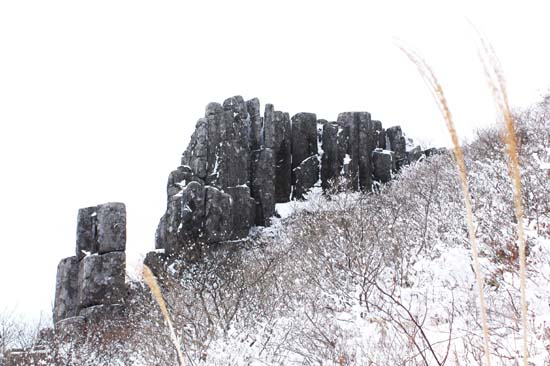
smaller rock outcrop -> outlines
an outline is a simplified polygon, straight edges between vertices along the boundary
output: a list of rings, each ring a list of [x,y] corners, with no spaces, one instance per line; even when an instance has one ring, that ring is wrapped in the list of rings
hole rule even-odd
[[[126,290],[125,286],[126,212],[125,205],[121,203],[107,203],[101,205],[80,209],[78,213],[77,222],[76,255],[62,260],[59,264],[57,272],[55,302],[53,312],[53,319],[56,324],[63,320],[87,313],[90,307],[119,304],[123,302]]]

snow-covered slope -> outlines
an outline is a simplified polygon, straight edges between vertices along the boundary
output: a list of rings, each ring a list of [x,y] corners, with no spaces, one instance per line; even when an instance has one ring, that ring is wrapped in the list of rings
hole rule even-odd
[[[453,157],[443,153],[404,168],[397,179],[371,194],[339,192],[326,196],[314,190],[305,201],[276,206],[280,216],[270,228],[252,229],[249,239],[220,249],[199,263],[175,263],[170,268],[170,275],[163,279],[163,292],[188,365],[480,365],[484,357],[477,292],[464,216],[463,202]],[[484,131],[465,149],[489,320],[492,361],[494,365],[522,364],[517,242],[511,185],[504,154],[495,128]],[[550,106],[544,102],[519,116],[518,137],[520,144],[526,231],[528,236],[528,294],[530,362],[535,365],[550,364],[550,120]],[[144,285],[136,282],[130,297],[130,322],[117,340],[100,338],[67,347],[60,353],[67,364],[104,364],[97,357],[117,365],[177,365],[175,352],[162,317]]]

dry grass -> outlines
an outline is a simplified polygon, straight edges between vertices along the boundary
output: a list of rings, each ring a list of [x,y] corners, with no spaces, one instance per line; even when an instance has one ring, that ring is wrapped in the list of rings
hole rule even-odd
[[[474,264],[474,268],[478,289],[480,304],[481,316],[484,340],[484,351],[487,366],[491,366],[489,342],[489,334],[487,320],[487,313],[483,290],[484,286],[484,282],[481,275],[479,261],[479,251],[476,239],[471,200],[468,186],[466,169],[462,150],[460,146],[458,138],[450,110],[442,87],[431,68],[425,60],[415,52],[399,44],[398,46],[416,66],[423,79],[426,83],[436,102],[441,111],[445,121],[453,143],[454,153],[460,176],[461,187],[465,201],[466,219]]]
[[[170,314],[168,310],[160,288],[155,277],[152,272],[148,266],[144,265],[143,270],[143,278],[145,282],[148,286],[154,298],[158,304],[161,311],[165,319],[170,332],[170,336],[176,350],[180,366],[184,366],[184,357],[171,320]]]
[[[508,157],[509,172],[512,180],[514,196],[514,202],[517,224],[519,254],[520,266],[520,277],[523,339],[523,365],[528,366],[528,342],[527,319],[526,284],[526,255],[525,251],[526,247],[523,223],[523,210],[521,188],[521,182],[515,128],[515,121],[509,105],[508,97],[505,80],[500,63],[492,46],[484,37],[479,36],[481,44],[479,54],[480,59],[483,65],[488,84],[492,93],[498,110],[502,116],[504,126],[503,137],[505,144]]]

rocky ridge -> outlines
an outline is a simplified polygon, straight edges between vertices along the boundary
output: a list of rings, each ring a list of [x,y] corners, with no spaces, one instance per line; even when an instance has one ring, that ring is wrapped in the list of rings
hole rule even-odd
[[[335,122],[318,119],[315,113],[299,113],[291,117],[288,113],[276,110],[272,104],[266,104],[262,117],[258,98],[246,101],[240,96],[234,96],[221,103],[211,103],[206,106],[205,116],[199,119],[187,148],[182,154],[181,165],[169,174],[167,186],[167,208],[159,223],[156,234],[156,250],[146,256],[145,262],[159,276],[168,259],[178,257],[196,261],[210,249],[234,244],[247,236],[252,226],[269,226],[271,218],[276,215],[276,204],[303,199],[313,187],[320,186],[327,193],[344,186],[356,191],[372,192],[379,183],[387,183],[402,166],[438,152],[434,149],[423,151],[419,146],[407,150],[407,141],[399,126],[384,129],[380,121],[372,120],[369,112],[341,112]],[[63,259],[58,266],[53,321],[59,330],[80,329],[87,319],[122,314],[125,292],[126,209],[123,203],[108,203],[81,209],[78,213],[76,248],[75,256]]]
[[[335,122],[318,119],[315,113],[298,113],[291,117],[288,113],[276,110],[272,104],[266,104],[262,117],[260,113],[260,101],[256,98],[246,101],[240,96],[234,96],[221,103],[211,103],[206,106],[205,115],[199,119],[189,144],[182,156],[181,165],[169,174],[167,189],[167,208],[159,223],[156,235],[156,248],[163,250],[164,254],[150,253],[149,262],[153,263],[163,256],[184,255],[193,258],[200,257],[203,248],[245,238],[252,226],[269,226],[270,217],[276,215],[275,204],[302,199],[314,186],[319,185],[326,191],[333,189],[338,180],[345,180],[348,187],[357,191],[371,192],[376,184],[388,182],[402,166],[422,158],[425,154],[419,146],[407,151],[407,141],[399,125],[384,130],[381,121],[373,120],[368,112],[341,112]]]

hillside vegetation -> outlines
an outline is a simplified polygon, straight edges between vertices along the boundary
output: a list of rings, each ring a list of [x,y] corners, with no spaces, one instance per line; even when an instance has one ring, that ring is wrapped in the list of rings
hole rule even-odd
[[[176,262],[170,266],[161,286],[187,365],[480,365],[484,358],[477,292],[464,216],[464,205],[453,155],[448,153],[433,156],[403,168],[396,179],[369,194],[340,191],[327,196],[313,190],[306,200],[277,206],[281,215],[270,228],[253,229],[248,239],[217,250],[198,263]],[[496,127],[479,131],[477,137],[464,147],[486,297],[493,365],[516,365],[521,361],[521,317],[516,226],[511,182],[499,131]],[[550,96],[540,103],[516,114],[527,241],[529,340],[530,361],[537,365],[550,364],[550,137]],[[177,357],[163,318],[144,283],[134,281],[129,299],[129,321],[122,323],[104,322],[97,325],[97,331],[78,338],[56,339],[51,364],[83,365],[178,365]]]

